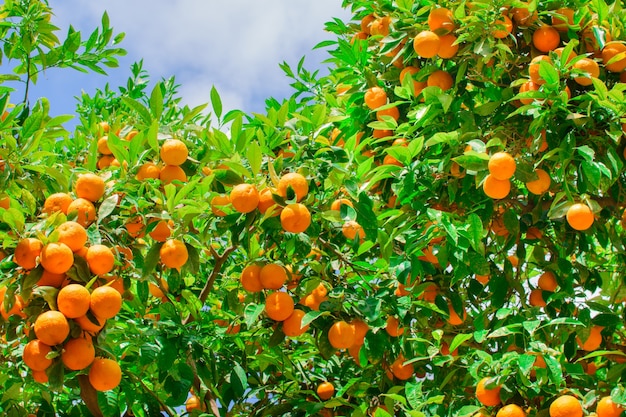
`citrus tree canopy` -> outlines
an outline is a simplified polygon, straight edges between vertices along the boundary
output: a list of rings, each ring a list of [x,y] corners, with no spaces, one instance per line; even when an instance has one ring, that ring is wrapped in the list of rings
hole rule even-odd
[[[86,37],[70,28],[60,40],[47,1],[13,0],[0,5],[2,58],[13,69],[0,80],[25,83],[25,97],[0,84],[0,356],[0,413],[7,416],[174,416],[393,416],[554,417],[619,417],[626,403],[622,377],[626,369],[625,293],[626,117],[626,13],[623,2],[480,0],[471,1],[343,0],[354,16],[348,23],[334,18],[326,27],[333,39],[317,46],[328,50],[329,75],[281,64],[294,89],[288,100],[267,99],[264,114],[224,111],[218,92],[212,88],[208,104],[193,108],[182,105],[174,78],[152,82],[138,61],[125,85],[79,96],[75,131],[63,128],[70,116],[49,116],[49,99],[28,97],[28,88],[43,70],[62,68],[103,73],[124,53],[105,13],[100,27]]]

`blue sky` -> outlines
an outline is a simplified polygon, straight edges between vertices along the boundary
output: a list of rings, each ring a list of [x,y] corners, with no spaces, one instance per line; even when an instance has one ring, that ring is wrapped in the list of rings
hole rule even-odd
[[[96,74],[85,75],[70,69],[51,69],[42,76],[30,94],[31,100],[41,96],[50,97],[52,114],[73,114],[76,102],[75,97],[80,95],[82,90],[91,93],[108,82],[112,87],[123,85],[130,74],[130,64],[144,58],[144,67],[154,81],[174,75],[181,86],[180,91],[184,104],[195,105],[208,102],[210,89],[214,84],[222,98],[225,111],[237,108],[249,112],[263,112],[264,100],[270,96],[279,99],[289,96],[292,91],[287,78],[277,65],[284,61],[295,66],[302,56],[306,56],[305,67],[309,69],[324,68],[322,62],[327,56],[326,51],[311,49],[320,41],[334,38],[331,34],[324,31],[324,23],[336,17],[348,20],[351,13],[341,7],[341,0],[167,0],[117,0],[97,1],[75,0],[49,0],[55,16],[52,22],[60,28],[59,37],[63,39],[70,23],[86,38],[99,23],[103,12],[107,10],[114,33],[125,32],[126,36],[121,45],[129,54],[120,59],[120,68],[108,70],[108,77]]]

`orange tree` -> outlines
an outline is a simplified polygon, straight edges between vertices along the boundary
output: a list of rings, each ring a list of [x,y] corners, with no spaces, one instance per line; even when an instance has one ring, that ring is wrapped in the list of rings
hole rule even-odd
[[[296,92],[283,102],[268,98],[264,114],[224,113],[218,92],[211,90],[210,106],[181,107],[174,78],[151,84],[139,62],[125,86],[81,96],[77,108],[79,123],[72,134],[62,128],[67,117],[49,117],[46,99],[13,101],[7,87],[2,92],[0,203],[2,354],[0,410],[6,415],[175,415],[184,412],[194,415],[502,416],[619,416],[626,399],[621,379],[626,359],[623,322],[624,278],[624,126],[625,13],[620,2],[521,2],[509,0],[464,2],[344,1],[354,14],[352,22],[333,20],[326,27],[337,38],[319,45],[330,49],[328,76],[281,64]],[[54,66],[101,70],[100,64],[115,65],[117,50],[107,21],[86,40],[70,29],[66,42],[58,41],[46,2],[23,0],[2,5],[3,55],[19,64],[2,79],[21,79],[29,86],[43,68]]]

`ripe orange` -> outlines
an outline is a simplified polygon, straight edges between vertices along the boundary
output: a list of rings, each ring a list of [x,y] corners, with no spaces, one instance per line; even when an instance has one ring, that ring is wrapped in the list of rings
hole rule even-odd
[[[401,327],[398,319],[394,316],[389,315],[386,321],[386,325],[385,329],[388,334],[392,337],[397,337],[401,336],[404,332],[404,327]]]
[[[75,221],[66,221],[57,227],[56,231],[58,234],[58,243],[63,243],[69,247],[74,252],[78,250],[86,244],[88,239],[87,233],[84,227]]]
[[[549,190],[551,183],[551,178],[549,174],[545,170],[541,169],[536,169],[535,172],[539,178],[535,180],[526,183],[526,186],[529,192],[536,195],[540,195],[544,193]]]
[[[106,320],[96,317],[94,319],[97,323],[94,322],[86,315],[73,319],[75,323],[76,322],[82,330],[90,334],[95,334],[101,330],[105,326]]]
[[[62,286],[67,277],[67,274],[55,274],[48,271],[44,270],[41,276],[36,285],[39,286],[49,286],[58,288]]]
[[[194,410],[201,410],[202,405],[200,400],[198,396],[196,395],[192,395],[186,400],[185,407],[187,413],[191,413]]]
[[[491,32],[492,36],[498,39],[504,39],[512,33],[513,28],[513,24],[511,20],[508,16],[504,15],[494,23],[495,25]]]
[[[514,21],[521,27],[528,27],[532,25],[538,18],[538,14],[536,10],[531,14],[528,8],[528,6],[526,3],[526,7],[515,7],[511,9],[511,13]]]
[[[88,336],[68,340],[65,344],[61,356],[61,360],[66,367],[71,370],[81,370],[86,368],[95,360],[95,349],[90,337]]]
[[[70,284],[60,289],[57,298],[57,304],[58,310],[68,318],[76,318],[85,315],[89,309],[90,305],[90,293],[87,288],[80,284]]]
[[[577,340],[579,345],[583,350],[588,351],[595,351],[601,346],[602,342],[602,335],[601,333],[603,328],[602,326],[594,325],[590,330],[589,334],[587,338],[583,343],[579,337]]]
[[[369,27],[371,36],[385,36],[389,35],[389,26],[391,22],[391,18],[387,16],[382,17],[372,21]]]
[[[288,188],[291,187],[295,194],[297,202],[299,202],[308,194],[309,186],[307,181],[305,177],[298,173],[287,173],[281,177],[277,186],[277,191],[280,196],[287,199]]]
[[[11,198],[5,194],[0,194],[0,208],[7,210],[10,208],[11,202]]]
[[[399,109],[396,107],[392,107],[385,109],[376,111],[376,116],[377,120],[382,121],[383,121],[386,116],[390,117],[396,121],[398,120],[400,116]]]
[[[436,86],[440,88],[445,91],[450,89],[454,85],[454,81],[451,75],[447,71],[443,70],[436,70],[428,76],[427,81],[427,86]]]
[[[493,199],[500,199],[505,198],[509,194],[511,186],[510,180],[499,180],[490,175],[487,175],[483,184],[483,190],[487,196]]]
[[[345,198],[340,198],[335,200],[331,203],[330,210],[336,211],[340,211],[342,205],[346,205],[350,207],[354,207],[352,202],[349,200]]]
[[[354,327],[345,321],[341,320],[334,323],[330,328],[328,332],[328,339],[330,343],[334,348],[339,349],[346,349],[350,347],[354,344],[355,340],[355,331]]]
[[[377,18],[372,14],[369,14],[362,18],[362,19],[360,23],[361,31],[361,32],[365,33],[369,35],[370,33],[370,27],[371,23]]]
[[[582,231],[587,229],[591,227],[594,221],[594,215],[590,208],[586,204],[582,203],[574,203],[568,210],[566,214],[566,218],[569,225],[576,230]]]
[[[480,275],[478,274],[474,276],[476,280],[483,285],[487,285],[490,280],[490,275]]]
[[[242,286],[246,291],[251,292],[259,292],[264,288],[260,280],[260,273],[262,269],[261,265],[256,264],[252,264],[245,267],[241,273],[240,279]]]
[[[301,335],[309,329],[309,325],[302,327],[302,320],[306,313],[303,311],[298,309],[294,309],[293,313],[289,317],[283,321],[283,325],[282,329],[284,334],[289,337],[296,337]]]
[[[25,269],[33,269],[37,264],[37,258],[40,254],[44,244],[39,239],[33,238],[24,238],[18,242],[14,252],[13,259],[15,263]]]
[[[597,62],[589,58],[585,57],[574,63],[573,68],[580,70],[587,74],[586,76],[578,76],[574,78],[574,81],[580,85],[585,86],[592,85],[592,78],[598,78],[600,74],[600,70],[599,66]]]
[[[495,406],[501,404],[500,394],[501,386],[496,386],[493,388],[489,389],[485,387],[486,383],[491,378],[487,377],[483,377],[479,382],[476,387],[476,397],[480,403],[486,406]]]
[[[294,312],[294,302],[291,296],[285,292],[275,291],[268,295],[265,301],[265,311],[269,318],[276,321],[284,321]]]
[[[538,280],[538,287],[545,291],[553,292],[557,289],[558,285],[556,278],[553,272],[549,271],[544,271],[540,276]]]
[[[143,220],[141,216],[135,216],[128,219],[124,225],[127,231],[132,238],[142,238],[145,234],[145,225]]]
[[[416,35],[413,41],[413,45],[414,49],[418,56],[425,58],[432,58],[436,56],[439,50],[441,41],[438,35],[434,32],[425,30]]]
[[[519,93],[523,93],[527,92],[538,91],[540,87],[540,85],[533,82],[534,81],[529,81],[520,85]],[[531,104],[537,99],[535,98],[528,97],[526,98],[520,98],[520,102],[526,105]]]
[[[567,32],[569,26],[574,24],[573,17],[574,19],[574,10],[567,8],[563,7],[556,10],[551,19],[552,26],[559,32]]]
[[[366,335],[369,330],[369,327],[367,323],[360,319],[354,319],[351,323],[355,330],[355,340],[354,345],[364,345]]]
[[[307,207],[300,203],[288,204],[281,212],[280,217],[282,227],[284,231],[294,233],[300,233],[306,231],[311,222],[311,215]]]
[[[70,330],[68,322],[65,316],[60,311],[47,311],[39,315],[35,321],[34,326],[35,335],[42,342],[50,346],[53,346],[61,343],[66,339],[69,334]]]
[[[401,380],[407,380],[413,376],[414,372],[414,368],[412,364],[405,364],[406,360],[402,354],[400,354],[391,365],[390,368],[391,371],[395,377]]]
[[[459,48],[459,44],[455,44],[457,37],[452,34],[447,34],[440,37],[440,47],[437,54],[440,58],[447,59],[454,57],[458,52]]]
[[[597,417],[619,417],[623,411],[625,411],[626,409],[619,405],[613,402],[610,396],[605,396],[598,402],[596,410]]]
[[[490,156],[488,164],[488,168],[490,175],[499,180],[507,180],[511,178],[514,174],[516,169],[516,164],[515,160],[509,153],[505,152],[498,152]]]
[[[83,198],[92,202],[96,202],[104,195],[105,189],[105,184],[103,179],[98,175],[91,173],[87,173],[79,175],[74,187],[77,198]]]
[[[136,179],[142,181],[148,179],[156,179],[160,178],[160,169],[155,163],[151,162],[146,162],[138,170],[136,175]]]
[[[227,215],[227,214],[222,208],[226,206],[230,205],[230,199],[228,195],[215,195],[211,200],[210,204],[211,206],[211,210],[213,214],[219,217],[223,217]]]
[[[320,399],[325,400],[327,400],[333,397],[335,390],[335,389],[333,384],[327,381],[320,383],[317,388],[316,391]]]
[[[574,397],[570,395],[562,395],[552,402],[549,409],[550,417],[583,417],[583,409],[580,401]]]
[[[106,135],[101,137],[100,137],[97,142],[97,149],[99,153],[103,155],[108,156],[112,155],[112,151],[110,149],[108,145],[108,136]]]
[[[551,58],[546,55],[536,55],[531,61],[529,65],[529,76],[531,81],[538,85],[544,84],[545,80],[539,75],[540,64],[541,60],[551,64]]]
[[[184,142],[180,140],[176,139],[167,139],[162,143],[160,150],[160,156],[162,161],[166,165],[178,166],[182,164],[187,160],[188,154],[188,149]]]
[[[70,219],[75,217],[75,221],[84,227],[87,227],[96,220],[96,210],[92,202],[86,199],[81,198],[77,198],[70,204],[67,210],[67,214]]]
[[[535,48],[542,52],[546,53],[557,48],[560,43],[560,37],[558,31],[553,27],[549,25],[542,25],[534,32],[532,37]]]
[[[115,262],[115,256],[112,250],[106,246],[101,244],[97,244],[89,247],[87,250],[85,258],[92,273],[98,275],[103,275],[108,273],[113,270]]]
[[[454,326],[456,326],[460,325],[464,322],[467,317],[467,314],[465,310],[463,310],[463,317],[460,317],[456,311],[453,307],[452,304],[449,304],[449,316],[447,320],[448,323]]]
[[[121,381],[122,375],[121,369],[118,363],[112,359],[98,358],[92,362],[88,376],[90,382],[94,389],[98,391],[106,391],[111,390],[117,387]]]
[[[92,291],[90,299],[90,308],[93,314],[100,318],[107,319],[114,317],[120,310],[122,306],[122,298],[120,292],[110,286],[103,286],[96,288]]]
[[[343,224],[342,229],[342,234],[349,240],[354,240],[358,234],[360,240],[363,240],[365,237],[365,232],[360,224],[353,220],[348,220]]]
[[[61,212],[67,214],[69,206],[74,199],[67,193],[54,193],[47,197],[44,203],[43,212],[49,215],[57,212]]]
[[[510,404],[503,407],[497,412],[496,417],[526,417],[526,414],[521,407],[515,404]]]
[[[388,99],[387,94],[383,88],[375,86],[368,89],[365,93],[364,97],[364,101],[367,107],[371,110],[375,110],[380,107],[386,104]]]
[[[254,185],[245,183],[241,183],[233,187],[230,194],[230,200],[235,210],[241,213],[248,213],[253,211],[257,208],[259,201],[259,195],[258,191]]]
[[[170,237],[172,232],[172,228],[174,224],[172,220],[159,220],[156,226],[149,232],[149,236],[153,239],[158,242],[164,242]]]
[[[276,290],[281,288],[287,280],[287,273],[286,269],[282,266],[278,264],[274,263],[269,263],[262,267],[261,269],[259,278],[263,288]]]
[[[183,183],[187,182],[187,176],[184,170],[180,166],[172,165],[167,165],[162,167],[159,173],[159,178],[164,185],[170,184],[174,181],[179,181]]]
[[[71,268],[74,262],[74,256],[72,250],[66,244],[53,242],[45,245],[42,249],[40,257],[40,262],[44,269],[55,274],[64,274]]]
[[[185,243],[177,239],[170,239],[163,243],[160,249],[160,260],[166,267],[171,268],[179,268],[183,266],[187,262],[188,258],[188,251],[186,247]]]
[[[434,32],[439,29],[442,29],[446,31],[451,31],[455,29],[454,17],[450,9],[440,7],[435,8],[431,9],[427,21],[430,30]]]
[[[277,203],[274,200],[272,196],[272,189],[268,187],[260,191],[259,195],[259,199],[258,208],[261,214],[265,214],[270,207],[277,207]],[[275,210],[272,212],[272,216],[276,216],[280,214],[280,210]]]
[[[46,357],[52,350],[51,347],[37,339],[34,339],[26,344],[23,351],[23,361],[32,371],[44,371],[52,364],[53,360]]]
[[[547,305],[546,301],[544,300],[542,290],[540,289],[532,289],[529,295],[529,303],[531,306],[538,307],[546,307]]]

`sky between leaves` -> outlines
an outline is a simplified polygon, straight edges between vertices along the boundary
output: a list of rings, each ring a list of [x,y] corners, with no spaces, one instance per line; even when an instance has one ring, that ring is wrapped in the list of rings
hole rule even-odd
[[[55,16],[53,23],[60,28],[59,37],[64,41],[69,24],[80,31],[84,40],[99,25],[102,14],[107,10],[114,33],[125,32],[126,37],[120,46],[128,51],[127,57],[120,58],[120,68],[107,70],[109,77],[92,73],[84,74],[68,69],[51,69],[42,76],[30,96],[32,100],[44,96],[51,99],[51,114],[73,114],[76,103],[75,97],[80,96],[82,90],[90,94],[107,83],[112,87],[123,86],[130,75],[130,65],[143,58],[145,67],[154,82],[174,75],[181,86],[179,91],[184,103],[192,106],[208,102],[210,89],[214,84],[222,98],[225,110],[240,109],[246,112],[263,112],[265,100],[270,97],[280,99],[288,97],[293,91],[278,64],[284,61],[295,67],[300,59],[306,55],[305,66],[309,70],[326,68],[322,61],[328,57],[326,50],[312,50],[317,43],[333,38],[324,29],[324,23],[335,17],[348,21],[350,13],[342,8],[340,0],[227,0],[118,0],[96,1],[74,0],[49,0]]]

